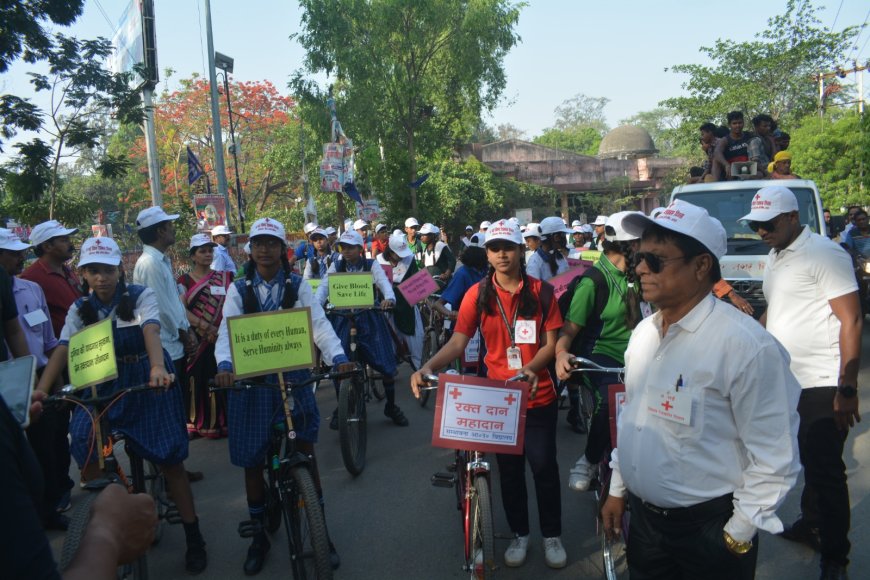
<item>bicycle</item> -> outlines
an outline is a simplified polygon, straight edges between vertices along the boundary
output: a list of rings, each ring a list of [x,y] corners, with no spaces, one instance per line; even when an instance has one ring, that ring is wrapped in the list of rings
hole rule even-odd
[[[350,362],[358,363],[359,371],[339,384],[338,408],[338,421],[340,446],[343,462],[348,472],[355,476],[360,474],[365,469],[367,441],[367,416],[366,405],[373,397],[380,401],[386,396],[382,383],[379,389],[375,386],[378,378],[366,364],[361,364],[357,350],[357,336],[356,317],[367,311],[381,311],[379,307],[345,310],[336,310],[329,304],[325,307],[328,314],[346,318],[349,322],[349,355]]]
[[[470,579],[481,580],[493,578],[497,569],[494,546],[495,537],[493,520],[491,490],[491,466],[485,459],[485,453],[478,451],[455,450],[453,464],[447,466],[448,473],[437,472],[431,476],[431,485],[438,487],[455,487],[457,499],[457,508],[461,513],[464,539],[464,561],[463,570],[470,573]],[[424,380],[431,386],[421,388],[421,393],[438,389],[438,377],[434,375],[424,375]]]
[[[450,321],[441,316],[433,307],[432,303],[440,299],[440,294],[433,294],[420,305],[420,310],[424,325],[424,338],[422,360],[423,364],[437,353],[448,341],[450,336]],[[423,390],[420,395],[418,402],[420,406],[425,408],[429,399],[429,390]],[[460,370],[458,362],[451,366],[456,370]]]
[[[270,383],[242,380],[229,387],[217,387],[210,381],[209,388],[210,392],[264,388],[281,389],[285,422],[274,423],[264,466],[267,484],[266,531],[273,535],[283,523],[286,531],[292,571],[295,580],[319,579],[328,580],[332,578],[329,544],[325,520],[314,481],[312,458],[296,449],[296,434],[291,414],[293,403],[291,389],[308,387],[319,381],[344,377],[348,373],[324,373],[314,374],[306,380],[298,383],[285,383],[283,373],[278,373],[279,383]],[[258,520],[248,520],[239,524],[238,533],[242,538],[250,538],[262,532],[262,523]]]
[[[94,440],[88,454],[88,460],[93,454],[97,444],[101,445],[97,455],[102,477],[88,481],[83,488],[90,492],[79,504],[72,515],[63,545],[60,560],[60,569],[64,570],[69,566],[78,550],[90,519],[91,507],[99,492],[109,485],[116,484],[124,485],[130,493],[147,493],[153,498],[158,516],[158,523],[153,544],[159,543],[166,523],[176,524],[181,522],[180,514],[169,498],[163,474],[153,462],[145,460],[126,445],[124,447],[130,461],[130,477],[125,474],[114,453],[116,443],[126,441],[122,433],[112,430],[108,422],[107,412],[116,401],[129,394],[155,389],[147,384],[143,384],[117,390],[106,396],[97,396],[95,387],[91,388],[91,397],[80,397],[73,386],[67,385],[56,394],[46,399],[45,404],[73,403],[85,409],[93,422]],[[136,580],[148,579],[147,555],[143,555],[136,562],[118,567],[118,578],[132,578]],[[95,407],[92,412],[89,406]]]
[[[601,536],[602,555],[605,577],[609,580],[618,580],[625,577],[626,551],[629,530],[630,516],[628,509],[623,514],[621,529],[621,540],[608,538],[603,529],[600,513],[603,505],[607,498],[612,474],[610,463],[612,447],[605,451],[598,465],[591,485],[597,505],[596,534]],[[571,373],[586,373],[615,374],[620,377],[620,381],[624,380],[625,367],[604,367],[584,357],[573,357],[570,362],[574,368]],[[581,387],[581,416],[588,434],[592,418],[596,410],[596,399],[592,397],[591,388],[584,383]],[[610,408],[611,433],[615,434],[616,408]],[[613,391],[614,385],[610,385],[608,390]],[[611,443],[615,443],[612,436]]]

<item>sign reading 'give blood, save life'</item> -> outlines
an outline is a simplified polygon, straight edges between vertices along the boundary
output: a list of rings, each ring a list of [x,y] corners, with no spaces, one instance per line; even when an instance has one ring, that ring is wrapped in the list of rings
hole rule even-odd
[[[433,427],[432,446],[460,449],[511,454],[521,454],[523,450],[526,413],[527,383],[492,380],[469,375],[440,374],[439,385]]]

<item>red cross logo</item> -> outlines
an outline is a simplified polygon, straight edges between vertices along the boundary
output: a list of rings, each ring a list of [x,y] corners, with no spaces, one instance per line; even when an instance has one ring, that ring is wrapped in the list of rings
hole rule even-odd
[[[529,329],[525,326],[520,329],[520,334],[524,337],[528,336],[529,332]]]
[[[755,195],[754,200],[757,200],[761,198],[760,194],[756,194],[756,197]]]
[[[268,217],[266,217],[265,219],[264,217],[264,222],[266,223],[270,223],[268,222],[270,221]]]
[[[99,246],[101,245],[101,241],[97,238],[94,243],[95,245]]]
[[[674,406],[672,405],[671,405],[669,401],[664,401],[666,402],[661,403],[661,405],[666,411],[670,411],[670,409]]]
[[[513,393],[509,393],[508,397],[504,397],[504,399],[508,404],[509,406],[513,404],[514,401],[516,401],[516,397],[514,397]]]
[[[461,391],[457,388],[459,387],[454,387],[454,388],[450,393],[454,400],[459,398]]]

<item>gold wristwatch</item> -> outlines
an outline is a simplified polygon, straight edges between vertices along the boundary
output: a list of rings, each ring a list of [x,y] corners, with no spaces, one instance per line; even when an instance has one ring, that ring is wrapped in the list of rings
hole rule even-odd
[[[723,535],[727,548],[734,553],[740,555],[745,554],[752,549],[753,545],[752,541],[743,542],[739,542],[732,537],[727,531],[723,530]]]

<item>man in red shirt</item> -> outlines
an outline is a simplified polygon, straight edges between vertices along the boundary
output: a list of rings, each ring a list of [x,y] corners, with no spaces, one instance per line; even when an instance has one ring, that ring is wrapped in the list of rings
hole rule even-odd
[[[375,226],[375,231],[371,247],[371,253],[372,259],[376,259],[379,254],[383,253],[388,246],[389,232],[388,228],[386,224],[380,223]]]

